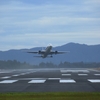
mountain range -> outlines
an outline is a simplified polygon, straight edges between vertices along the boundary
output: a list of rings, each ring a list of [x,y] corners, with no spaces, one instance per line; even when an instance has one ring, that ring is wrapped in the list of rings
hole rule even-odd
[[[31,64],[38,64],[42,62],[51,62],[55,64],[59,64],[59,63],[67,61],[65,62],[100,62],[100,45],[89,45],[83,44],[73,43],[69,43],[61,46],[54,47],[52,50],[57,51],[70,51],[70,52],[65,54],[53,55],[53,57],[52,58],[48,57],[46,58],[42,58],[34,57],[35,55],[39,55],[37,54],[30,54],[25,51],[38,51],[42,49],[42,47],[37,47],[29,49],[12,50],[4,51],[0,51],[0,60],[16,60],[21,62],[25,62]]]

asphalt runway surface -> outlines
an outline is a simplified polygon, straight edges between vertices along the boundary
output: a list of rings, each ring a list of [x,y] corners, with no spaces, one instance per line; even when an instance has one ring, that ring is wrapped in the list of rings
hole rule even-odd
[[[99,70],[89,69],[81,69],[75,68],[77,69],[61,68],[44,68],[40,69],[35,69],[13,70],[0,70],[0,93],[11,92],[100,92],[100,72]]]

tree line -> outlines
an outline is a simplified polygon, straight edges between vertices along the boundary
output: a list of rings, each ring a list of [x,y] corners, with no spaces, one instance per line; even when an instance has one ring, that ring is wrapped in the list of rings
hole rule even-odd
[[[8,60],[6,61],[0,61],[0,69],[22,69],[26,68],[24,69],[28,68],[32,68],[33,66],[25,62],[22,63],[18,61],[15,60],[11,61],[13,60]]]
[[[88,63],[82,62],[73,62],[75,63],[67,62],[61,62],[57,65],[51,62],[46,62],[48,63],[41,62],[40,64],[36,65],[32,65],[25,62],[22,62],[24,63],[15,60],[11,61],[13,60],[9,60],[5,61],[0,61],[0,69],[24,69],[39,68],[100,68],[100,62],[96,63],[98,62],[92,62]]]

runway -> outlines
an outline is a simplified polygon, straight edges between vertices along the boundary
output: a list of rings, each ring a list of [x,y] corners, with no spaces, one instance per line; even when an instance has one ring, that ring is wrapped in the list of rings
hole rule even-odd
[[[40,69],[34,69],[14,70],[0,70],[0,91],[1,93],[10,92],[100,92],[100,72],[99,70],[89,69],[80,69],[76,68],[72,69],[66,68],[42,68]]]

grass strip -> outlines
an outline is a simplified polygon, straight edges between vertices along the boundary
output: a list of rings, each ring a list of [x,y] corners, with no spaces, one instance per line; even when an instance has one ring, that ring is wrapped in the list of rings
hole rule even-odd
[[[63,92],[49,93],[36,93],[32,92],[34,93],[0,93],[0,100],[56,100],[54,99],[61,100],[100,100],[100,93],[98,92],[89,92],[91,93],[83,92],[85,93],[81,92]]]

